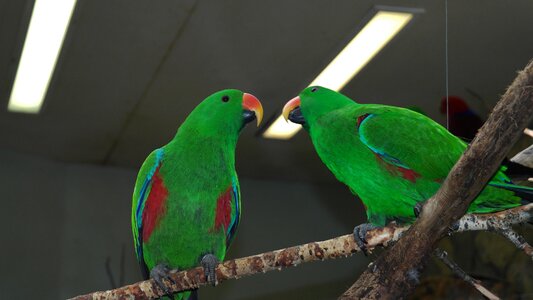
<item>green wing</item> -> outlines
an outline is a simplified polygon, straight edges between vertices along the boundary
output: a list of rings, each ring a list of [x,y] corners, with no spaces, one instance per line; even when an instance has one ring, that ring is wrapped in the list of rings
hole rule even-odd
[[[450,133],[443,127],[427,117],[405,109],[392,107],[374,108],[357,116],[357,128],[360,139],[364,144],[385,161],[398,167],[412,170],[425,179],[434,180],[443,180],[466,149],[466,144],[461,140]],[[519,205],[521,199],[529,199],[522,194],[529,194],[528,188],[514,185],[504,173],[502,167],[494,176],[485,188],[469,207],[469,212],[485,213],[513,207]]]
[[[466,148],[466,144],[450,133],[442,126],[425,116],[407,109],[386,106],[368,105],[364,112],[358,112],[356,116],[357,120],[357,132],[361,141],[370,149],[385,161],[400,167],[413,170],[425,178],[435,180],[445,178],[450,170]]]
[[[407,109],[397,107],[369,105],[368,112],[358,115],[358,133],[363,143],[386,161],[413,170],[425,178],[432,180],[443,180],[468,146],[462,140],[452,134],[439,124],[425,116]],[[494,176],[493,181],[509,183],[509,179],[503,172],[501,168]]]

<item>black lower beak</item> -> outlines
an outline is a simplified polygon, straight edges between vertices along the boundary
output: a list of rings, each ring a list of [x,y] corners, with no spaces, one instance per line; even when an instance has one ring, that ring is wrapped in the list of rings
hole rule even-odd
[[[305,120],[301,112],[301,111],[300,107],[298,107],[290,111],[288,119],[292,122],[294,123],[301,124],[301,125],[305,124]]]
[[[243,123],[246,124],[255,120],[256,118],[255,112],[248,110],[243,110]]]

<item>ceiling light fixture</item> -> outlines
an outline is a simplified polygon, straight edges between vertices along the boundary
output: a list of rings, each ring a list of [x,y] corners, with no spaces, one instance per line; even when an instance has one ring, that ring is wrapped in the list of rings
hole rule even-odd
[[[340,91],[368,62],[410,22],[417,10],[411,11],[406,10],[394,11],[379,8],[370,20],[348,44],[308,86],[320,85],[336,91]],[[290,139],[301,129],[300,125],[285,122],[282,116],[279,116],[262,135],[266,138],[283,139]]]
[[[77,0],[36,0],[34,5],[30,22],[10,98],[8,105],[8,110],[13,112],[34,113],[38,113],[42,106],[62,45],[76,1]]]

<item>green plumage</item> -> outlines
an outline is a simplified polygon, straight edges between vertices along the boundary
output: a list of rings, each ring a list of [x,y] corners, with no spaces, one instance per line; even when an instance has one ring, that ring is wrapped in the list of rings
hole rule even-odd
[[[242,101],[243,93],[237,90],[225,90],[214,94],[207,98],[193,110],[178,130],[176,135],[171,142],[150,154],[139,171],[133,196],[132,213],[132,228],[138,258],[146,278],[150,269],[159,264],[165,264],[169,267],[184,270],[199,265],[201,258],[208,253],[215,255],[219,261],[223,260],[240,218],[240,198],[239,185],[235,168],[235,149],[239,133],[244,126]],[[177,294],[178,299],[187,298],[189,293]]]
[[[442,126],[425,116],[408,109],[383,105],[359,104],[341,94],[322,87],[305,88],[299,96],[301,113],[305,120],[304,127],[309,133],[318,154],[324,163],[340,181],[349,186],[352,191],[360,197],[366,208],[368,220],[374,225],[383,226],[389,221],[412,222],[415,218],[413,209],[416,203],[429,199],[437,190],[467,146],[463,141],[451,134]],[[532,193],[531,189],[513,185],[501,169],[496,173],[491,181],[469,207],[468,212],[485,213],[502,210],[520,205],[522,199],[507,187],[523,189],[526,193]]]

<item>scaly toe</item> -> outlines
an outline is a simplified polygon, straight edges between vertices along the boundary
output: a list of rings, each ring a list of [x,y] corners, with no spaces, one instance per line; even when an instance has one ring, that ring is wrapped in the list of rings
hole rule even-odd
[[[206,281],[211,285],[216,286],[217,282],[216,273],[216,267],[218,266],[219,262],[217,258],[212,254],[206,254],[206,255],[202,257],[201,262],[202,267],[204,268],[204,272],[206,277]]]
[[[170,270],[167,265],[163,264],[157,264],[150,272],[150,277],[153,278],[159,288],[164,292],[166,296],[171,297],[169,298],[174,299],[172,289],[170,288],[168,283],[173,284],[175,284],[174,280],[170,277]]]
[[[368,231],[378,227],[370,223],[364,223],[355,227],[353,232],[354,234],[354,239],[356,243],[365,256],[368,256],[368,250],[366,244],[367,244],[366,239],[366,235]]]

